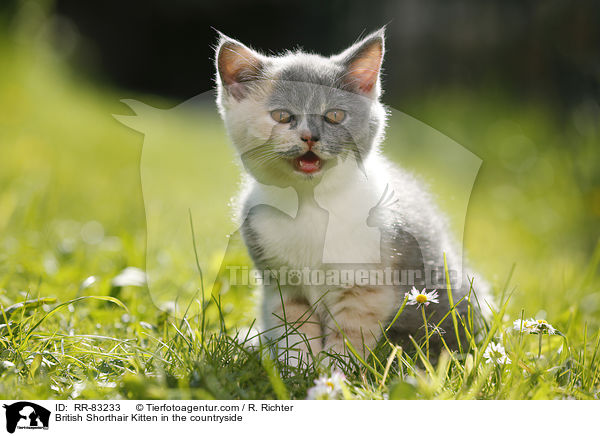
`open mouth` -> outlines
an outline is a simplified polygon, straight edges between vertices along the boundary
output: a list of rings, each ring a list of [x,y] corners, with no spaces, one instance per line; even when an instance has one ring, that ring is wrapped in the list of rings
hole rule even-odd
[[[316,172],[320,170],[322,163],[321,158],[311,151],[308,152],[294,159],[294,164],[296,169],[307,174],[311,174]]]

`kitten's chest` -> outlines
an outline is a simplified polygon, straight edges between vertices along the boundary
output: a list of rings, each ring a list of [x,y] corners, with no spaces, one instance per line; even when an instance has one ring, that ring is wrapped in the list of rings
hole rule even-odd
[[[297,268],[318,266],[322,263],[324,242],[328,224],[328,212],[315,205],[308,206],[300,205],[297,216],[293,217],[274,208],[264,207],[253,210],[249,217],[248,228],[248,233],[252,235],[249,248],[257,253],[254,257],[269,267],[276,267],[285,266]]]
[[[249,222],[249,232],[253,237],[249,247],[251,251],[255,249],[255,258],[271,267],[287,266],[292,268],[313,267],[326,263],[360,264],[380,262],[380,234],[379,229],[367,226],[368,207],[361,209],[354,201],[328,201],[322,199],[323,206],[315,201],[300,201],[297,214],[293,217],[273,207],[261,207],[252,211]]]

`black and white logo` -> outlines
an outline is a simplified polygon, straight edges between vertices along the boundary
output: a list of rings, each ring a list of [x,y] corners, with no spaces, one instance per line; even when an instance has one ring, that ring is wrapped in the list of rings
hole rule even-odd
[[[16,429],[26,429],[30,430],[39,429],[48,429],[51,412],[43,407],[31,402],[22,401],[7,405],[2,405],[6,410],[6,428],[9,433],[14,433]]]

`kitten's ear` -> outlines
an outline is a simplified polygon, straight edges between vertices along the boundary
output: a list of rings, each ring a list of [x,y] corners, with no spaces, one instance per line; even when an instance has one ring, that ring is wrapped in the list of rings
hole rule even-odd
[[[247,47],[243,44],[222,34],[216,50],[216,66],[221,83],[225,88],[228,93],[238,100],[241,100],[247,93],[247,86],[248,82],[258,79],[263,65],[263,56]]]
[[[384,51],[384,27],[356,43],[334,58],[345,67],[344,74],[342,80],[347,87],[354,92],[369,96],[378,95],[378,84]]]

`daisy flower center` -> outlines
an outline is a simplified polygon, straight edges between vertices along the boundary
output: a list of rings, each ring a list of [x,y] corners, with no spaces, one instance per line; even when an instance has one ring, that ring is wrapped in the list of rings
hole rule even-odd
[[[420,294],[416,296],[415,299],[417,302],[417,303],[421,304],[427,302],[428,298],[426,295]]]
[[[546,320],[541,319],[536,321],[538,322],[536,323],[543,324],[548,324]]]
[[[328,380],[325,384],[331,389],[333,390],[334,388],[334,386],[333,382],[329,381]]]

